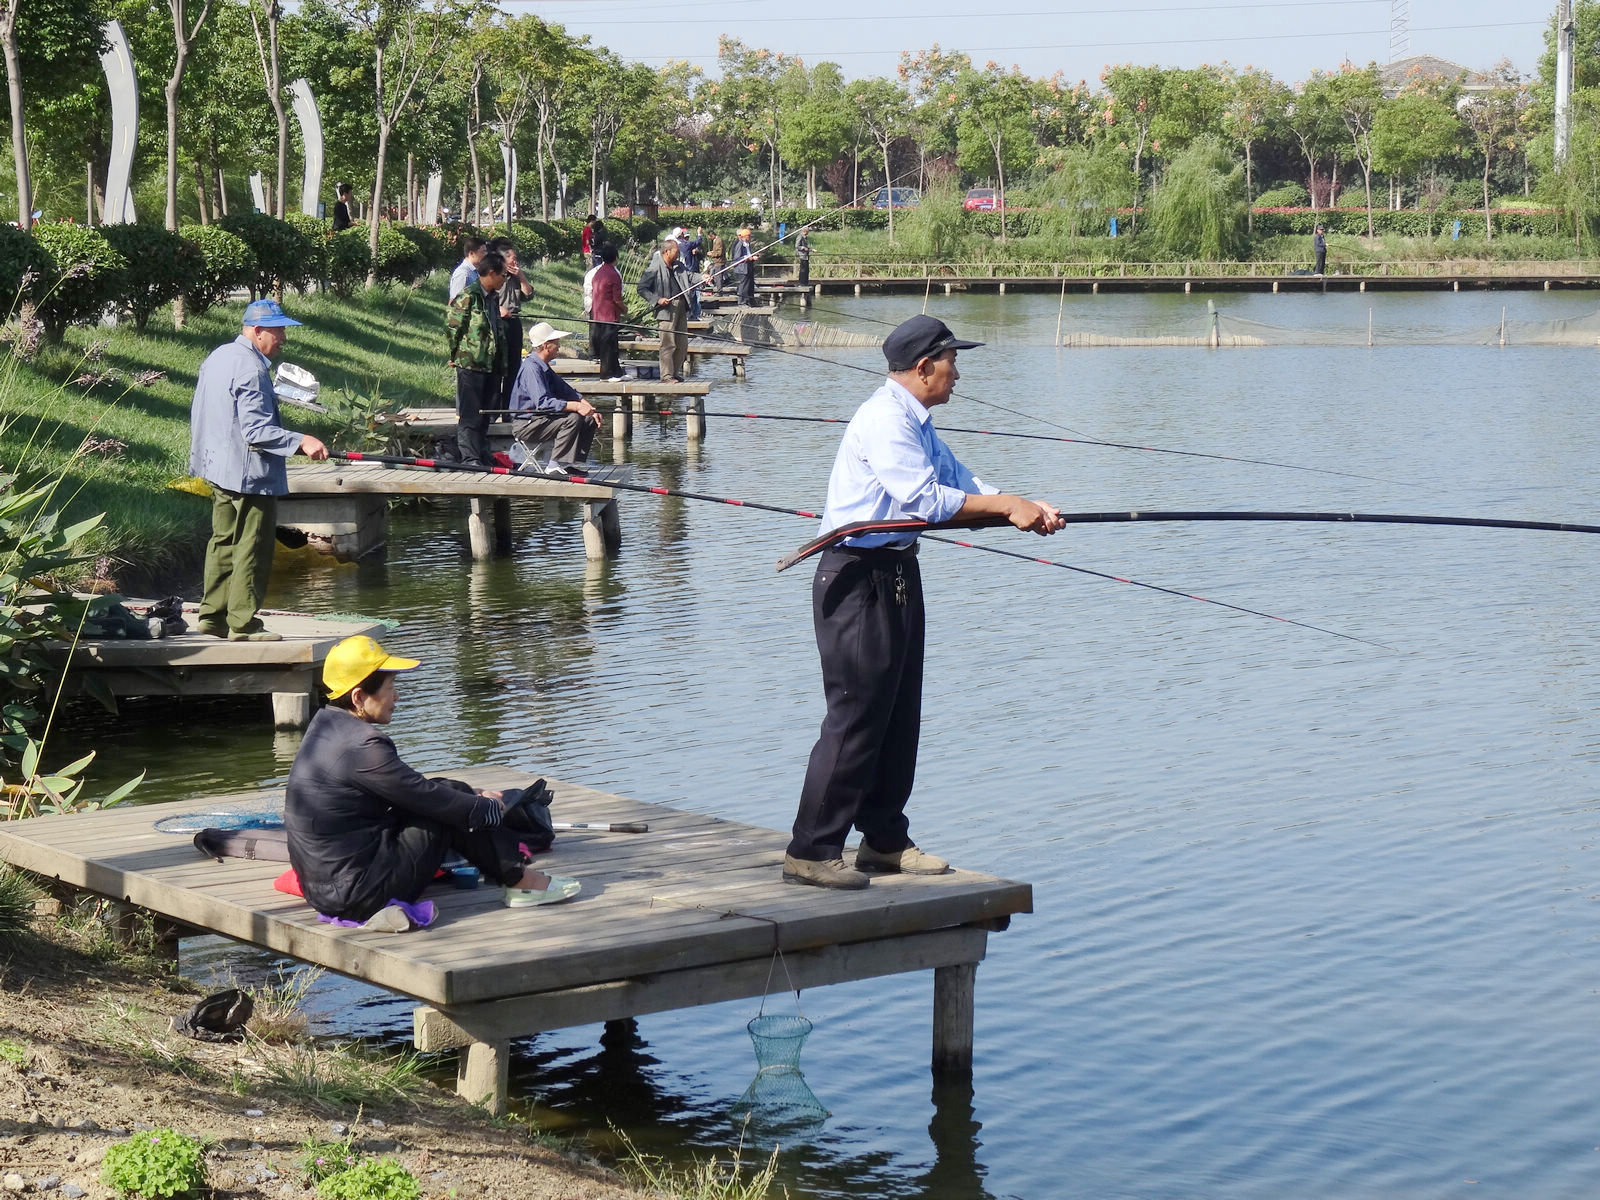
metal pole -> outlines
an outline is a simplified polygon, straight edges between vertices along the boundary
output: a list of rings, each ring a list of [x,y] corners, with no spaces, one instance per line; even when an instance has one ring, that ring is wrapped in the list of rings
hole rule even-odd
[[[1064,302],[1066,283],[1063,278],[1060,299],[1058,306],[1058,321],[1056,329],[1055,343],[1058,347],[1061,343],[1061,333],[1062,321],[1064,314]]]

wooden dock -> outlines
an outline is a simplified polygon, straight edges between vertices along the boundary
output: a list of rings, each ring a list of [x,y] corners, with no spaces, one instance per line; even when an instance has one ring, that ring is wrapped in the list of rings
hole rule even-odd
[[[276,728],[302,728],[309,722],[315,703],[320,667],[331,647],[346,637],[379,631],[379,624],[359,621],[328,620],[304,614],[263,612],[264,627],[283,636],[279,642],[235,642],[194,632],[197,605],[185,604],[184,614],[190,633],[150,640],[106,639],[79,642],[74,648],[64,643],[47,644],[46,651],[57,665],[67,663],[66,685],[69,691],[82,691],[87,678],[93,677],[119,697],[222,695],[269,695]],[[126,600],[127,606],[139,612],[154,601]]]
[[[583,537],[587,559],[600,559],[616,553],[622,541],[614,489],[595,483],[578,484],[532,475],[502,475],[338,461],[303,463],[292,461],[288,470],[289,493],[278,501],[278,526],[303,532],[320,547],[344,562],[360,558],[387,543],[387,504],[394,496],[456,496],[469,498],[468,533],[472,556],[481,559],[509,552],[511,544],[510,503],[513,499],[561,499],[583,503]],[[402,413],[435,414],[435,421],[420,420],[413,428],[454,432],[456,418],[452,409],[406,410]],[[594,476],[621,478],[618,466],[596,466]]]
[[[688,440],[697,443],[706,437],[705,398],[712,385],[702,381],[665,384],[653,381],[631,381],[617,382],[578,380],[572,385],[582,394],[588,396],[617,396],[617,404],[611,408],[613,445],[620,451],[632,434],[633,418],[647,414],[647,398],[651,396],[680,396],[686,398],[685,427]],[[402,409],[391,418],[391,425],[398,431],[431,436],[454,436],[459,421],[452,408],[413,407]],[[512,423],[508,421],[490,421],[489,432],[491,446],[501,449],[510,443]]]
[[[731,362],[734,377],[743,379],[747,376],[746,361],[752,350],[750,346],[708,341],[690,340],[687,351],[692,366],[697,358],[727,357]],[[661,343],[659,338],[638,337],[620,342],[620,351],[637,355],[655,355],[659,353]]]
[[[1106,274],[1078,276],[869,276],[812,279],[814,294],[933,294],[1026,292],[1056,294],[1240,292],[1307,293],[1377,292],[1594,289],[1600,286],[1600,275],[1492,274],[1334,274],[1318,276],[1308,274],[1146,275],[1119,275],[1111,263]]]
[[[0,824],[0,857],[13,865],[147,910],[168,921],[267,948],[416,999],[413,1037],[420,1052],[461,1047],[458,1092],[499,1112],[506,1106],[509,1041],[538,1032],[714,1003],[805,987],[932,969],[934,973],[932,1060],[936,1073],[961,1075],[971,1072],[974,983],[990,932],[1006,929],[1010,915],[1032,911],[1031,886],[964,871],[936,877],[878,876],[864,892],[841,892],[782,884],[779,871],[788,834],[555,782],[554,814],[559,821],[648,821],[647,835],[560,833],[554,850],[537,861],[541,868],[581,879],[584,893],[571,903],[507,910],[498,888],[428,890],[439,917],[428,930],[386,935],[322,924],[307,903],[271,889],[284,863],[201,858],[188,835],[157,832],[153,820],[189,810],[282,797],[274,791]],[[480,787],[509,788],[533,781],[526,773],[492,768],[450,773]],[[904,1053],[900,1043],[880,1053]]]

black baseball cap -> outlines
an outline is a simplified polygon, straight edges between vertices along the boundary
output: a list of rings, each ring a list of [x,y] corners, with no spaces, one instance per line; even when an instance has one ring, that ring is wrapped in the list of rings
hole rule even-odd
[[[925,315],[918,315],[904,322],[893,330],[884,341],[883,349],[890,371],[910,370],[921,358],[936,356],[947,350],[960,350],[980,347],[985,343],[958,339],[943,322]]]

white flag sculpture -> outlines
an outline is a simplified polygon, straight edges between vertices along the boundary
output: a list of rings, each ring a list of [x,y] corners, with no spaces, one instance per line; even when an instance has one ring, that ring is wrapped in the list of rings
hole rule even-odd
[[[108,47],[100,59],[107,81],[112,111],[112,139],[105,194],[103,221],[108,224],[133,223],[136,219],[131,188],[131,169],[136,147],[139,110],[137,80],[128,42],[119,21],[111,20],[103,28]]]
[[[294,80],[290,86],[293,109],[301,129],[304,152],[304,163],[301,210],[304,215],[315,217],[319,216],[320,190],[324,166],[324,144],[319,111],[308,81],[301,78]]]

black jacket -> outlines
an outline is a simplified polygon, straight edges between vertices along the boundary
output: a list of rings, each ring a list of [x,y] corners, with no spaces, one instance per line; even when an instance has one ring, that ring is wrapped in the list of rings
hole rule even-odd
[[[338,914],[355,907],[385,883],[389,844],[403,827],[424,821],[471,830],[494,824],[501,802],[480,796],[460,781],[425,778],[401,760],[392,741],[380,729],[341,709],[326,706],[314,716],[292,766],[286,790],[285,817],[290,858],[305,896],[319,912]]]

